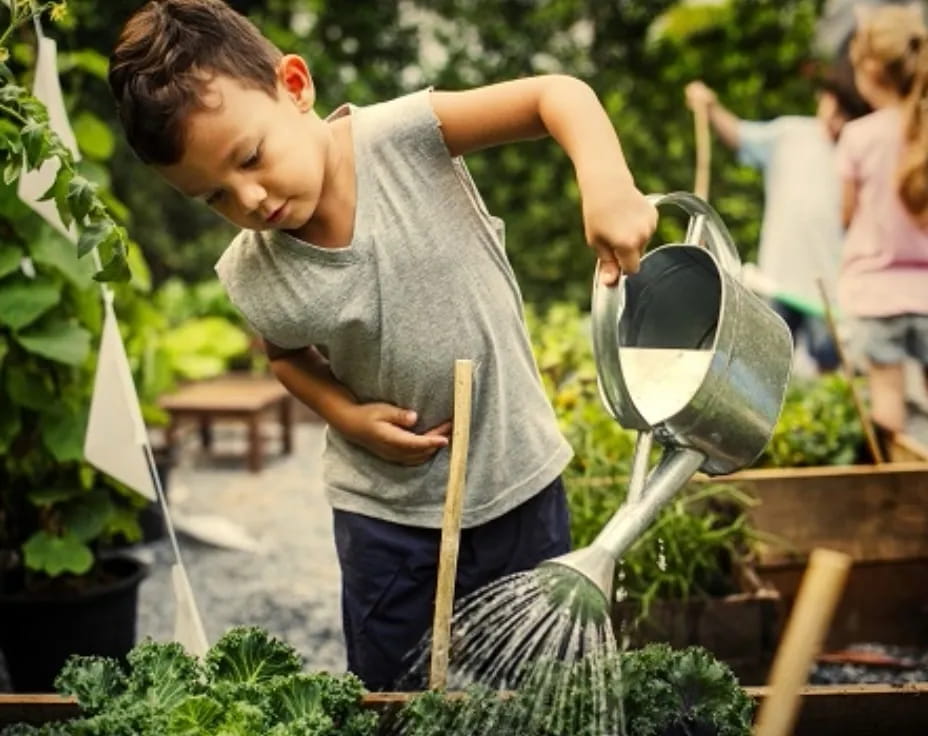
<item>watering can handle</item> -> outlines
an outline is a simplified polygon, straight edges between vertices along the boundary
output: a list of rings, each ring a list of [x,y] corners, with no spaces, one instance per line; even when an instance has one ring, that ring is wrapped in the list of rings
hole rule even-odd
[[[739,280],[741,276],[741,264],[739,255],[727,227],[712,207],[701,198],[688,192],[679,191],[665,194],[655,194],[647,195],[648,200],[656,207],[666,204],[674,204],[688,214],[691,218],[686,240],[688,244],[699,245],[703,228],[707,230],[707,247],[716,257],[720,264],[730,275]]]

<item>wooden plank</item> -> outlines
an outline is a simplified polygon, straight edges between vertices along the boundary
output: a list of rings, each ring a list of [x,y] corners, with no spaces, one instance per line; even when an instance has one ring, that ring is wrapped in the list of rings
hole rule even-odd
[[[881,642],[894,645],[920,647],[928,647],[928,586],[920,583],[928,578],[928,558],[913,560],[901,560],[885,562],[858,562],[851,569],[843,597],[829,631],[825,644],[826,650],[839,650],[859,642]],[[763,580],[779,591],[785,614],[794,601],[803,570],[802,563],[762,568],[759,572]]]
[[[801,691],[802,703],[798,722],[792,736],[874,736],[880,734],[891,736],[924,736],[928,731],[928,683],[911,683],[898,686],[874,685],[808,686]],[[749,695],[759,702],[768,695],[768,688],[746,688]]]
[[[68,719],[77,716],[79,712],[75,698],[66,698],[52,694],[0,694],[0,725],[23,722],[35,724],[46,723]]]
[[[750,470],[715,479],[730,482],[751,493],[759,503],[748,511],[748,518],[755,529],[778,540],[763,544],[760,549],[760,565],[772,565],[804,560],[813,548],[823,547],[847,553],[856,561],[879,561],[928,557],[928,463],[888,463],[882,466],[853,466]]]
[[[880,733],[889,736],[922,736],[928,732],[928,683],[912,683],[899,686],[874,685],[808,686],[801,691],[802,707],[794,736],[873,736]],[[18,695],[0,695],[0,724],[23,722],[38,724],[71,717],[77,714],[77,706],[73,699],[52,695]],[[365,696],[364,707],[377,711],[388,711],[408,703],[417,693],[372,693]],[[768,695],[766,687],[746,688],[748,695],[758,702]],[[449,693],[449,697],[462,697],[461,693]]]

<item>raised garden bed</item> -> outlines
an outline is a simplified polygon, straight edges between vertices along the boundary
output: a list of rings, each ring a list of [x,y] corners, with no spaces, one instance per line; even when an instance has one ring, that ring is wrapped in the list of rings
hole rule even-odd
[[[613,615],[617,630],[627,636],[631,647],[639,647],[651,642],[665,642],[676,649],[696,645],[704,647],[729,666],[743,684],[760,684],[765,682],[780,633],[783,605],[778,590],[766,582],[762,583],[752,570],[744,570],[737,576],[741,592],[719,597],[694,596],[686,600],[656,599],[651,605],[646,616],[630,627],[623,624],[639,617],[641,607],[633,601],[621,601],[614,606]]]
[[[928,555],[928,450],[910,438],[902,437],[894,443],[892,457],[900,460],[879,465],[859,465],[756,469],[746,470],[718,479],[736,485],[754,496],[759,503],[747,510],[748,519],[754,530],[780,540],[761,545],[758,562],[760,569],[803,561],[814,547],[824,547],[847,553],[857,562],[917,559]]]
[[[802,690],[802,708],[794,736],[872,736],[878,732],[900,736],[928,733],[928,683],[904,686],[867,685],[833,686],[809,686]],[[22,721],[42,723],[65,719],[77,715],[77,707],[73,700],[55,695],[0,695],[0,725]],[[412,696],[407,693],[376,693],[365,696],[364,704],[368,709],[383,710],[405,704]],[[758,703],[766,696],[766,687],[747,688],[747,693]]]

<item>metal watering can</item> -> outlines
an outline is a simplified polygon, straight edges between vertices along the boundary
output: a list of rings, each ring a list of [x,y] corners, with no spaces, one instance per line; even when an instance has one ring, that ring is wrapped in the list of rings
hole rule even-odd
[[[782,318],[740,282],[740,260],[729,233],[719,216],[705,201],[687,192],[649,196],[654,205],[674,204],[690,215],[685,244],[666,244],[644,255],[638,273],[623,277],[616,287],[601,286],[598,271],[594,280],[592,307],[593,342],[601,398],[612,417],[625,427],[639,431],[632,462],[627,499],[589,546],[543,563],[567,566],[591,580],[609,601],[612,594],[615,563],[652,522],[661,508],[700,470],[710,475],[726,474],[752,464],[769,441],[783,404],[792,362],[792,337]],[[649,455],[654,439],[664,448],[656,468],[648,472]]]

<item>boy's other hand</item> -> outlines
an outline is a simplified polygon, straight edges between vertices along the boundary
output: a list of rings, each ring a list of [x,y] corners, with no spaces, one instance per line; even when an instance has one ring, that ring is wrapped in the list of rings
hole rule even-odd
[[[687,104],[690,109],[703,108],[709,108],[717,102],[717,95],[712,89],[699,80],[695,80],[687,84],[684,90],[684,94]]]
[[[587,243],[596,251],[600,264],[600,281],[605,285],[610,286],[616,284],[621,273],[634,273],[638,271],[641,253],[656,228],[658,216],[656,209],[646,197],[634,187],[626,187],[618,190],[606,182],[592,188],[586,187],[583,192],[583,216]]]
[[[350,439],[384,460],[407,466],[419,465],[431,459],[435,453],[449,444],[452,423],[447,421],[421,434],[411,431],[418,418],[415,412],[385,403],[369,403],[356,406],[346,433]]]

